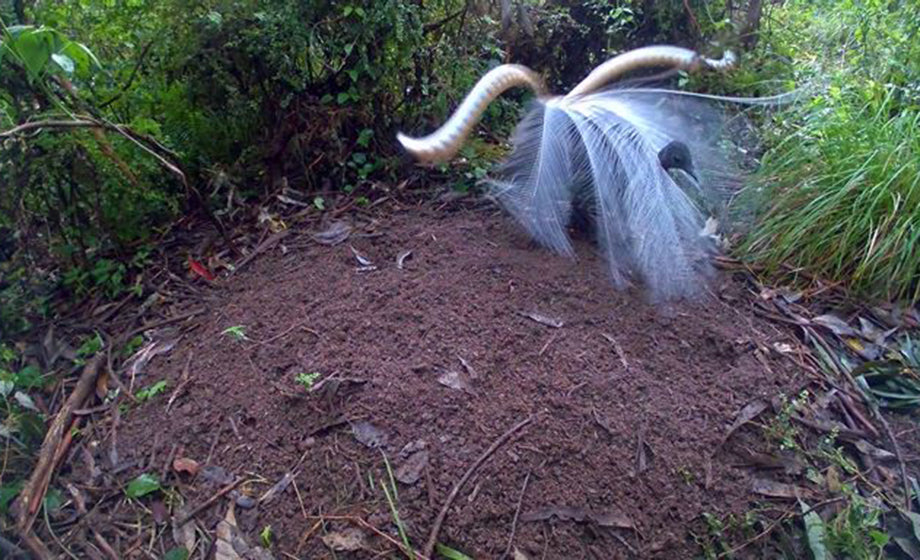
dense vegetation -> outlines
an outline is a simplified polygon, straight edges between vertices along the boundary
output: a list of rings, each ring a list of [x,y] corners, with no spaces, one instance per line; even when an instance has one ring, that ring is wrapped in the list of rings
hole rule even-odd
[[[789,75],[817,92],[808,101],[780,114],[764,131],[771,149],[764,159],[760,180],[768,203],[757,229],[743,250],[775,272],[789,268],[851,288],[857,296],[913,302],[920,300],[920,134],[920,20],[916,17],[920,4],[914,0],[899,2],[788,2],[776,14],[781,24],[773,27],[770,44],[774,55],[782,55],[791,62]]]

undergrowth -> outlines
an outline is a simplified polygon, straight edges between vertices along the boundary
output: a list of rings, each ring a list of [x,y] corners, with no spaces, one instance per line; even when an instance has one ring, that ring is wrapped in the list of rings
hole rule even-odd
[[[920,137],[916,132],[920,119],[920,39],[916,18],[918,1],[884,2],[874,0],[859,2],[789,2],[776,13],[776,29],[769,40],[782,44],[791,57],[791,67],[798,81],[816,95],[778,114],[765,131],[765,142],[771,147],[765,155],[752,194],[763,209],[755,228],[740,250],[750,260],[764,266],[769,274],[791,272],[805,278],[816,277],[845,286],[858,296],[888,300],[920,301]]]

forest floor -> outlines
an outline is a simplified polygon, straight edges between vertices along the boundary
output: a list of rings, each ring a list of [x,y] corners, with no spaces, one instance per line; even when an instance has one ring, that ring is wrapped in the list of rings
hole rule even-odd
[[[306,232],[289,238],[214,290],[207,311],[169,353],[153,359],[134,380],[138,388],[166,378],[169,387],[185,386],[168,411],[166,397],[153,399],[122,417],[117,446],[130,475],[160,470],[170,458],[188,458],[209,469],[210,476],[184,479],[182,495],[195,504],[238,476],[249,480],[239,491],[257,499],[288,474],[284,491],[250,509],[236,508],[238,526],[255,543],[261,530],[270,525],[275,549],[298,558],[332,558],[328,543],[336,537],[358,539],[365,550],[344,557],[371,558],[391,545],[340,516],[360,517],[399,541],[383,485],[390,483],[385,460],[399,480],[396,510],[411,543],[419,549],[453,486],[494,441],[524,420],[529,420],[474,471],[449,508],[437,540],[476,558],[499,558],[506,549],[517,516],[513,545],[530,558],[560,558],[689,557],[696,548],[686,529],[704,513],[744,512],[749,504],[753,474],[720,445],[731,423],[748,403],[797,391],[794,363],[769,349],[790,340],[790,334],[752,315],[744,285],[726,274],[703,301],[663,309],[645,304],[638,293],[616,292],[589,244],[580,244],[578,261],[552,255],[532,245],[509,218],[487,208],[439,211],[428,208],[392,214],[336,245],[313,243]],[[222,502],[197,516],[203,527],[213,528],[227,511]],[[298,374],[315,374],[311,391],[296,381]]]
[[[577,242],[578,260],[555,256],[533,245],[510,218],[481,201],[389,211],[263,238],[262,251],[242,268],[205,286],[189,287],[175,307],[200,313],[148,332],[145,347],[117,373],[139,401],[109,410],[107,424],[71,454],[60,478],[95,496],[96,507],[79,524],[95,519],[98,536],[120,558],[160,558],[176,544],[195,548],[194,558],[269,558],[257,545],[269,545],[273,558],[396,558],[404,542],[420,553],[434,540],[475,559],[500,558],[509,550],[518,558],[689,558],[698,555],[712,532],[711,520],[744,515],[756,500],[777,499],[798,511],[795,460],[764,438],[758,415],[771,407],[782,414],[779,395],[794,396],[817,382],[801,362],[801,344],[788,324],[761,317],[765,294],[746,274],[722,272],[702,300],[659,308],[646,303],[639,292],[615,291],[590,243]],[[128,500],[99,487],[123,487],[143,474],[157,478],[162,491]],[[772,431],[791,430],[788,414]],[[741,556],[759,556],[741,542]],[[865,435],[859,423],[843,430]],[[237,553],[220,548],[235,541]]]

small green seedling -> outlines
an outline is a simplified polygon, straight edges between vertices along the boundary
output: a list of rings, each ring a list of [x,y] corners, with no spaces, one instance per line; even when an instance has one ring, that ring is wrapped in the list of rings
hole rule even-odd
[[[300,384],[308,391],[312,390],[314,384],[317,379],[321,375],[317,371],[312,373],[300,373],[295,377],[295,381]]]
[[[245,329],[244,325],[238,325],[229,327],[222,332],[222,334],[230,336],[235,339],[239,341],[248,340]]]
[[[161,380],[146,388],[140,390],[134,395],[139,402],[143,402],[151,399],[165,390],[167,386],[167,380]]]
[[[260,533],[260,540],[263,547],[267,549],[271,548],[272,534],[272,529],[270,525],[266,525]]]

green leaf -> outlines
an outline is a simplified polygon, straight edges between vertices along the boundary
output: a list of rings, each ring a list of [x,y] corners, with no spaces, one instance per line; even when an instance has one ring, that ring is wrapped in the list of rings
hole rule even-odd
[[[33,365],[28,365],[14,375],[13,383],[18,387],[27,389],[43,387],[44,383],[44,379],[39,368]]]
[[[260,540],[264,548],[270,548],[272,539],[272,529],[270,525],[266,525],[260,533]]]
[[[130,498],[139,498],[162,489],[160,483],[154,475],[145,473],[140,475],[128,484],[126,490],[126,495]]]
[[[439,554],[450,560],[473,560],[472,558],[458,551],[440,543],[436,543],[436,549]]]
[[[52,488],[47,491],[43,501],[43,508],[50,513],[60,508],[64,502],[63,494],[58,488]]]
[[[341,92],[337,94],[336,99],[338,103],[338,104],[343,105],[349,101],[350,97],[349,93],[347,92]]]
[[[164,379],[159,381],[148,387],[137,392],[135,396],[138,401],[142,402],[151,399],[165,390],[168,382]]]
[[[369,128],[364,128],[359,134],[358,138],[356,142],[359,146],[364,148],[368,147],[371,140],[373,136],[373,130]]]
[[[0,515],[4,515],[8,513],[8,508],[9,504],[19,493],[24,485],[25,481],[24,480],[20,480],[12,484],[0,486]]]
[[[13,43],[12,49],[18,56],[27,72],[30,80],[34,80],[42,74],[50,59],[52,52],[53,35],[49,29],[40,28],[35,30],[23,32]]]
[[[189,558],[189,554],[188,550],[184,547],[177,547],[169,550],[164,555],[162,560],[186,560]]]
[[[59,52],[73,60],[79,73],[83,75],[89,74],[92,70],[102,68],[102,65],[92,51],[82,43],[69,40]]]
[[[814,560],[832,560],[826,545],[826,529],[823,521],[815,511],[808,511],[811,509],[804,501],[799,500],[801,510],[804,514],[804,520],[809,547],[813,554]]]
[[[55,53],[50,56],[54,61],[65,73],[69,74],[73,74],[75,67],[74,61],[69,57],[65,55],[57,53]]]
[[[321,211],[325,209],[325,202],[323,198],[318,196],[313,199],[313,203],[316,208]]]

